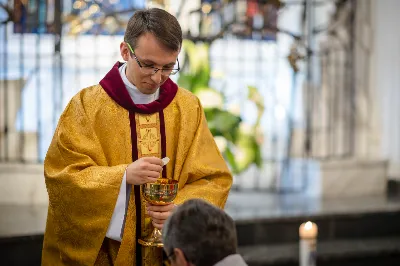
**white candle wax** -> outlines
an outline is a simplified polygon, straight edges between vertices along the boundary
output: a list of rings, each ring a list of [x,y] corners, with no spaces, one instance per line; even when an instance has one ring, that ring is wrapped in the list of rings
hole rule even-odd
[[[309,222],[304,223],[299,227],[300,245],[300,256],[299,258],[300,266],[315,266],[316,264],[316,241],[318,233],[318,228],[316,224],[309,221]]]

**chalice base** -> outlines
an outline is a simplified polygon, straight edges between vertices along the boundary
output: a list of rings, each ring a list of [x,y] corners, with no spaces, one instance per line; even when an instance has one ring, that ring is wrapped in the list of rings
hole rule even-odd
[[[144,246],[159,247],[163,247],[162,239],[162,235],[161,231],[157,228],[154,228],[151,234],[146,237],[142,239],[138,239],[138,243]]]

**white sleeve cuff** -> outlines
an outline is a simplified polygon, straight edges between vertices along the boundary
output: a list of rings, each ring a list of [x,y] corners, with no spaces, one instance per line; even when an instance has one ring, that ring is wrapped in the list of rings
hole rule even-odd
[[[117,200],[111,220],[106,234],[106,237],[121,242],[122,237],[122,233],[126,208],[126,190],[127,186],[126,181],[126,171],[125,171],[120,188],[119,194]]]

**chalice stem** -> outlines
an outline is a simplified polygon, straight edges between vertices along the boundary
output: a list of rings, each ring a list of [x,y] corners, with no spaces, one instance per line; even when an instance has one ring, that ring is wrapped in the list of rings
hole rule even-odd
[[[152,233],[152,238],[153,238],[155,243],[159,243],[162,244],[162,233],[160,229],[156,228],[155,227]]]
[[[148,236],[143,239],[140,239],[138,240],[139,244],[143,245],[144,246],[148,246],[163,247],[162,238],[162,233],[160,229],[156,228],[154,228],[152,232]]]

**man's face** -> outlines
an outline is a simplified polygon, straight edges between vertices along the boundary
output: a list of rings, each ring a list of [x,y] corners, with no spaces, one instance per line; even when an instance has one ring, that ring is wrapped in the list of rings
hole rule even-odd
[[[170,69],[174,67],[178,57],[179,51],[172,51],[161,44],[159,42],[153,34],[149,33],[145,33],[138,38],[136,47],[133,47],[135,54],[142,66],[155,67],[160,69]],[[121,57],[127,62],[126,74],[129,81],[137,87],[139,91],[145,94],[152,94],[167,80],[169,76],[162,75],[161,70],[154,74],[144,74],[135,58],[130,52],[130,50],[127,44],[123,42],[120,46]]]

